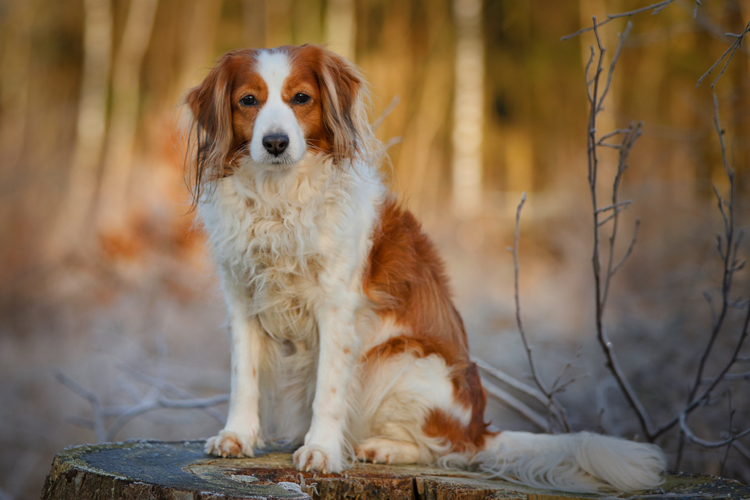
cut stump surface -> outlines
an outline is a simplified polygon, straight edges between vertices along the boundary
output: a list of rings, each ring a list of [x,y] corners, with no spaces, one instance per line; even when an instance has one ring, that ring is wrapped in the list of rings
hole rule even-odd
[[[301,473],[293,468],[291,455],[286,453],[268,453],[255,458],[237,459],[222,459],[203,454],[203,441],[168,442],[154,441],[129,441],[122,443],[78,446],[65,449],[56,456],[41,495],[41,499],[172,499],[177,500],[238,499],[482,499],[486,498],[532,500],[616,498],[611,495],[581,495],[534,489],[484,477],[480,474],[451,471],[421,466],[391,466],[375,464],[358,464],[341,474]],[[650,500],[665,499],[750,499],[750,488],[734,481],[705,476],[670,474],[662,488],[654,491],[623,495],[618,498]]]

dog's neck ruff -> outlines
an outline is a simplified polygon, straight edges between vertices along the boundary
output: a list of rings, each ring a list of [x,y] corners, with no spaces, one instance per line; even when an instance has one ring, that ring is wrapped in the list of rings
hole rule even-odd
[[[308,296],[308,290],[318,290],[314,286],[319,271],[331,265],[332,255],[325,250],[335,242],[351,237],[353,233],[370,233],[360,225],[373,225],[375,214],[365,215],[358,213],[377,205],[377,201],[385,192],[376,170],[366,165],[334,165],[331,159],[307,153],[298,164],[277,169],[259,168],[247,157],[243,157],[233,175],[218,180],[215,189],[207,190],[199,206],[199,213],[224,281],[229,280],[245,289],[250,298],[248,314],[256,314],[269,309],[279,310],[288,307],[299,309],[301,304],[315,299]]]

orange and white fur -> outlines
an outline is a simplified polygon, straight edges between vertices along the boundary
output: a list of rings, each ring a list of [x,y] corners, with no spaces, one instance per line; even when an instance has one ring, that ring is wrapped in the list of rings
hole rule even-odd
[[[366,115],[365,83],[359,71],[346,60],[319,46],[307,45],[231,52],[224,55],[202,83],[187,93],[194,195],[220,274],[229,314],[232,348],[230,405],[226,427],[206,443],[205,452],[219,456],[250,456],[266,442],[286,442],[299,446],[293,460],[297,469],[334,473],[346,469],[352,458],[379,463],[436,463],[446,466],[472,467],[512,481],[560,490],[593,491],[605,488],[627,491],[654,487],[660,483],[665,460],[657,447],[589,433],[550,435],[506,431],[490,433],[484,420],[485,396],[476,366],[471,362],[463,323],[451,300],[443,264],[412,213],[401,207],[384,185],[379,172],[382,147],[373,134]]]

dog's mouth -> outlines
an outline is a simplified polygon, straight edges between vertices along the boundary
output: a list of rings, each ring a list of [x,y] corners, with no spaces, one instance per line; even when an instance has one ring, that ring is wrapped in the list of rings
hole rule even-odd
[[[263,167],[275,170],[285,170],[297,163],[300,160],[295,160],[287,153],[276,156],[266,154],[262,155],[256,159],[249,155],[249,158],[256,166]]]

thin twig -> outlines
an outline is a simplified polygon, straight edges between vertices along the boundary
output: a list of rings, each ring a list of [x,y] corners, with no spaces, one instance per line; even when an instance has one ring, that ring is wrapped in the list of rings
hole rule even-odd
[[[727,381],[746,380],[750,381],[750,372],[743,373],[729,373],[723,376],[723,379]],[[701,383],[712,383],[716,380],[716,376],[712,378],[705,378],[701,380]]]
[[[732,444],[735,449],[749,461],[750,461],[750,449],[749,449],[737,441],[735,440]]]
[[[482,370],[496,378],[509,386],[534,398],[545,406],[548,402],[548,398],[541,392],[537,389],[526,384],[520,381],[500,370],[475,357],[472,357],[472,361]]]
[[[732,355],[724,367],[705,390],[704,390],[687,405],[680,414],[672,419],[655,431],[651,436],[655,439],[679,423],[680,415],[690,413],[707,399],[718,384],[722,381],[739,357],[740,352],[748,335],[748,331],[750,324],[750,308],[748,308],[744,318],[742,330]]]
[[[98,442],[103,442],[106,437],[106,433],[105,424],[101,413],[102,407],[101,401],[96,394],[86,389],[64,373],[58,369],[55,374],[57,380],[77,394],[88,400],[92,407],[93,413],[93,428]]]
[[[680,428],[686,438],[692,442],[706,448],[716,448],[725,446],[732,443],[738,439],[747,435],[750,435],[750,428],[738,434],[736,434],[724,440],[718,441],[710,441],[699,438],[688,428],[686,421],[686,413],[682,412],[679,417]]]
[[[607,19],[597,25],[600,27],[615,19],[632,16],[649,10],[653,10],[652,15],[657,14],[664,8],[676,0],[665,0],[654,4],[619,14],[607,15]],[[565,41],[581,34],[585,33],[594,29],[593,27],[587,27],[565,36],[561,37],[561,41]]]
[[[548,395],[548,389],[541,379],[534,362],[532,349],[529,344],[523,325],[521,313],[519,287],[519,275],[518,248],[520,236],[520,216],[526,200],[526,194],[525,191],[522,195],[516,211],[514,240],[514,244],[512,252],[513,256],[514,272],[514,285],[515,315],[519,333],[526,352],[530,367],[533,380],[544,395]]]
[[[122,368],[135,378],[150,384],[151,388],[143,396],[131,385],[126,391],[136,402],[130,405],[104,406],[98,396],[75,381],[60,370],[56,371],[56,379],[77,394],[89,401],[92,407],[93,419],[76,418],[71,423],[94,429],[98,443],[113,440],[116,435],[130,420],[139,415],[158,409],[198,409],[206,412],[223,423],[225,418],[210,407],[225,403],[230,399],[227,393],[205,398],[185,397],[191,394],[163,380],[166,364],[165,357],[167,353],[165,346],[157,345],[158,358],[157,363],[157,377],[151,377],[136,371],[129,367]],[[165,389],[183,399],[173,399],[165,397],[162,393]],[[114,417],[115,421],[107,429],[105,419]]]
[[[632,202],[632,200],[627,200],[619,202],[603,207],[599,208],[598,208],[595,213],[602,213],[616,208],[630,205]]]
[[[733,427],[733,420],[735,412],[732,403],[732,393],[730,388],[728,395],[729,416],[728,427],[728,435],[733,438],[735,434]],[[723,473],[730,452],[732,448],[733,441],[727,445],[721,465],[719,473],[720,477],[724,475]]]
[[[526,200],[526,193],[524,192],[517,207],[515,222],[514,245],[512,249],[514,268],[514,290],[516,321],[519,333],[527,355],[532,377],[538,388],[544,395],[546,399],[545,405],[550,409],[555,408],[554,416],[566,432],[570,432],[570,428],[565,410],[555,397],[553,392],[549,390],[542,380],[534,361],[532,349],[529,343],[523,326],[520,303],[518,248],[520,237],[520,218],[523,206]]]
[[[631,255],[637,240],[637,236],[640,223],[640,219],[636,219],[634,227],[633,234],[631,241],[626,251],[619,261],[611,269],[609,275],[612,276],[616,273],[629,257]]]
[[[176,396],[185,400],[189,400],[196,399],[195,395],[171,383],[148,375],[136,370],[131,367],[123,364],[121,368],[133,377],[143,382],[157,387],[162,390],[170,392]],[[225,423],[225,416],[209,406],[203,407],[199,407],[199,409],[221,423]]]
[[[611,342],[606,335],[603,324],[603,316],[606,297],[604,293],[612,273],[613,259],[611,253],[605,278],[601,276],[600,237],[600,226],[597,192],[598,163],[596,129],[596,118],[602,107],[603,99],[599,97],[599,80],[603,69],[602,64],[605,51],[597,30],[603,23],[597,24],[596,17],[593,17],[593,29],[599,53],[598,64],[592,83],[588,129],[588,179],[592,205],[593,221],[593,243],[592,262],[595,286],[596,324],[597,337],[607,360],[607,364],[618,385],[631,407],[635,412],[645,436],[651,436],[651,426],[648,414],[627,380],[619,365]],[[627,152],[622,153],[614,188],[616,193],[621,176],[626,167]],[[630,147],[637,137],[640,128],[631,125],[631,130],[622,141]],[[621,36],[618,48],[618,54],[625,40],[625,36]],[[667,5],[671,0],[642,9],[655,8],[663,4]],[[614,71],[614,65],[610,65],[609,79]],[[612,204],[618,204],[615,194]],[[610,244],[613,245],[614,239],[610,236]],[[616,234],[616,224],[613,228],[613,234]],[[615,209],[613,215],[619,212]]]
[[[602,111],[604,101],[609,91],[611,85],[613,73],[620,56],[625,40],[628,36],[632,27],[632,23],[628,21],[624,33],[618,34],[620,41],[610,64],[608,72],[607,79],[604,89],[601,94],[597,108],[597,112]]]
[[[380,126],[388,115],[393,111],[400,101],[400,96],[396,95],[389,104],[383,112],[373,121],[370,127],[373,131],[380,127]]]
[[[731,44],[716,62],[710,67],[708,71],[701,76],[696,83],[696,87],[700,86],[705,77],[709,75],[722,60],[729,54],[721,70],[711,85],[712,90],[725,71],[736,50],[740,47],[744,37],[750,30],[750,23],[749,21],[744,30],[739,34],[727,33],[724,35],[735,37],[735,41]]]
[[[522,402],[505,391],[490,383],[484,380],[482,385],[488,395],[505,404],[516,411],[528,420],[535,424],[541,431],[547,431],[549,427],[547,422],[544,417],[543,417]]]
[[[726,173],[730,184],[730,195],[727,206],[728,213],[724,212],[722,200],[719,196],[719,208],[725,224],[725,238],[726,242],[723,263],[723,274],[721,294],[721,307],[712,326],[712,330],[707,344],[701,356],[693,385],[689,393],[688,403],[694,400],[702,379],[705,366],[726,317],[729,303],[733,272],[730,251],[734,242],[734,174],[727,161],[723,138],[723,131],[720,125],[718,111],[718,100],[714,94],[714,103],[715,111],[714,122],[720,141],[721,151]]]
[[[637,231],[640,223],[637,219],[633,236],[626,252],[620,260],[614,264],[616,241],[619,229],[619,211],[615,210],[611,216],[614,220],[609,238],[609,249],[607,261],[607,270],[604,282],[604,289],[602,295],[602,310],[605,310],[611,282],[614,275],[630,256],[636,243]],[[642,121],[636,124],[631,123],[624,134],[621,143],[620,152],[619,150],[617,172],[613,181],[612,196],[612,205],[618,205],[619,190],[625,171],[629,168],[628,160],[630,153],[636,142],[641,137]],[[620,47],[624,44],[625,38],[620,36]],[[600,221],[600,227],[607,221]]]

